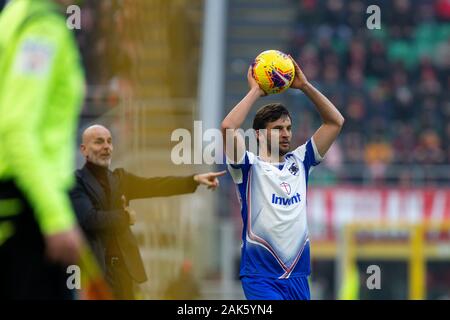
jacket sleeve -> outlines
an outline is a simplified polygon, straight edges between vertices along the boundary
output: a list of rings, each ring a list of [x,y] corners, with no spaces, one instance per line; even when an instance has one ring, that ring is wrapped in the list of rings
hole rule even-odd
[[[72,202],[78,221],[84,232],[88,234],[94,234],[100,232],[119,232],[126,229],[129,224],[128,218],[126,214],[122,209],[112,210],[99,210],[95,207],[83,186],[78,181],[76,186],[70,193],[70,195]]]
[[[180,177],[169,176],[165,177],[161,177],[143,178],[130,173],[122,169],[117,169],[116,172],[119,176],[121,181],[124,193],[128,200],[135,199],[139,199],[153,197],[161,197],[192,193],[197,189],[198,185],[193,179],[193,175]]]
[[[24,193],[34,210],[38,224],[44,234],[51,234],[67,230],[73,227],[76,220],[70,205],[70,201],[66,192],[56,181],[45,157],[45,151],[37,133],[45,123],[45,116],[46,105],[51,98],[51,90],[52,76],[61,58],[64,54],[64,49],[75,49],[65,47],[66,33],[50,18],[45,21],[31,25],[24,30],[12,52],[6,71],[2,76],[3,80],[0,97],[0,135],[2,151],[7,157],[9,174],[16,182],[18,186]]]

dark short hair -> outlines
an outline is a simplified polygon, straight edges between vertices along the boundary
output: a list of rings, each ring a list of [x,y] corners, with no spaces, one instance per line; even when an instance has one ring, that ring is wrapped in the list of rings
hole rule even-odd
[[[265,129],[268,123],[275,121],[283,117],[289,117],[292,121],[289,111],[280,103],[274,103],[263,106],[257,112],[253,121],[253,130]]]

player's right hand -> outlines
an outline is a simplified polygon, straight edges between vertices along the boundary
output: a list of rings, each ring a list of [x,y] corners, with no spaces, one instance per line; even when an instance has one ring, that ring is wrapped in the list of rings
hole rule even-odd
[[[63,265],[68,265],[77,264],[79,261],[81,250],[83,238],[81,233],[78,227],[75,227],[70,230],[44,236],[46,248],[46,254],[49,259],[55,263],[59,263]]]
[[[250,90],[254,90],[258,92],[259,94],[259,96],[265,96],[266,94],[260,87],[253,75],[253,67],[251,64],[248,70],[247,77],[248,83]]]

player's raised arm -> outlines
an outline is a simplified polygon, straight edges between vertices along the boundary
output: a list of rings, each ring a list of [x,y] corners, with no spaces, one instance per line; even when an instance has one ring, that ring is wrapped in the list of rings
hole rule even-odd
[[[338,110],[326,97],[311,84],[308,81],[300,68],[294,59],[291,58],[295,66],[295,78],[290,88],[300,89],[314,104],[322,119],[322,124],[318,130],[314,133],[313,138],[318,151],[321,156],[324,156],[340,132],[345,120],[341,113]]]
[[[236,130],[239,129],[244,121],[253,105],[259,97],[265,95],[264,91],[258,85],[252,74],[252,67],[250,66],[247,74],[247,78],[250,89],[246,96],[233,108],[223,121],[221,125],[225,151],[229,159],[235,162],[239,161],[243,156],[245,152],[245,142],[243,138]]]

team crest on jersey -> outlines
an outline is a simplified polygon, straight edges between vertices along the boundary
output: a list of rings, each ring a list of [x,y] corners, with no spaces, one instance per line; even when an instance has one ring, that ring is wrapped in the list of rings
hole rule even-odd
[[[291,187],[289,183],[284,182],[280,184],[280,187],[285,191],[287,195],[290,195],[291,191]]]
[[[297,163],[292,163],[289,168],[290,169],[288,169],[291,174],[295,176],[299,171],[299,169],[297,165],[295,164]]]

